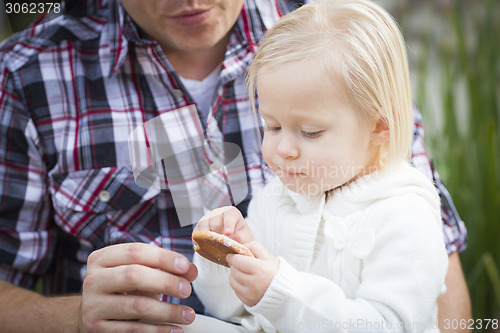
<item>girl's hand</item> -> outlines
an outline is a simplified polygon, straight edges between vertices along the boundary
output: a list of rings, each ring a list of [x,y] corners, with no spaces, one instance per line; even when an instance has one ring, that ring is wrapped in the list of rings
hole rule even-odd
[[[279,268],[279,259],[267,251],[260,243],[254,241],[249,243],[245,244],[254,254],[256,258],[240,255],[228,255],[227,258],[231,271],[229,282],[231,286],[240,300],[247,306],[254,306],[260,301]]]
[[[205,215],[197,224],[194,231],[198,231],[207,230],[219,233],[225,235],[234,240],[242,244],[250,242],[253,240],[253,234],[240,212],[236,207],[230,206],[226,206],[214,210]]]

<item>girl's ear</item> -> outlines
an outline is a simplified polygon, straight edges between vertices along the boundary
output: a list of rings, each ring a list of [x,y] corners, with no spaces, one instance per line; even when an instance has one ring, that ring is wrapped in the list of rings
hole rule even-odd
[[[379,118],[375,124],[373,125],[373,129],[371,135],[371,143],[374,145],[381,145],[388,141],[390,138],[390,133],[388,125],[385,119]]]

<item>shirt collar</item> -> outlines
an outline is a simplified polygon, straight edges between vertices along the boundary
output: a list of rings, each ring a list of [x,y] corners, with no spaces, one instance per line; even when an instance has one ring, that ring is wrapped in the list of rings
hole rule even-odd
[[[157,44],[155,41],[147,40],[140,37],[137,27],[130,17],[124,9],[119,0],[100,0],[106,6],[108,21],[101,33],[99,56],[101,60],[102,73],[106,73],[110,76],[117,72],[124,61],[128,52],[130,43],[134,43],[140,45]]]

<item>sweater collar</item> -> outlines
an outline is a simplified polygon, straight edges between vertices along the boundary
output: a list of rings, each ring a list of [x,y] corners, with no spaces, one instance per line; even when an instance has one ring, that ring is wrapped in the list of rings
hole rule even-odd
[[[418,195],[423,198],[434,207],[439,200],[438,195],[434,186],[422,173],[409,165],[405,162],[400,165],[379,171],[363,176],[349,184],[335,189],[326,196],[309,196],[295,192],[289,189],[279,180],[285,194],[291,199],[297,210],[300,214],[309,214],[315,211],[325,209],[338,215],[342,215],[349,214],[358,210],[363,207],[376,201],[386,199],[395,196],[413,193]],[[439,210],[439,206],[434,208]]]
[[[278,177],[276,177],[283,188],[284,194],[290,198],[294,204],[298,213],[303,214],[308,214],[322,209],[325,203],[326,195],[318,196],[308,196],[308,195],[295,192],[287,188],[281,181]]]

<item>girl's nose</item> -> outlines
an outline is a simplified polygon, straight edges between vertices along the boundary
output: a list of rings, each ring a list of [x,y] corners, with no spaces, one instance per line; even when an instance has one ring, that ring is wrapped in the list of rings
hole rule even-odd
[[[299,157],[299,151],[298,147],[291,138],[285,136],[281,138],[280,139],[277,146],[276,151],[279,156],[284,159],[295,159]]]

